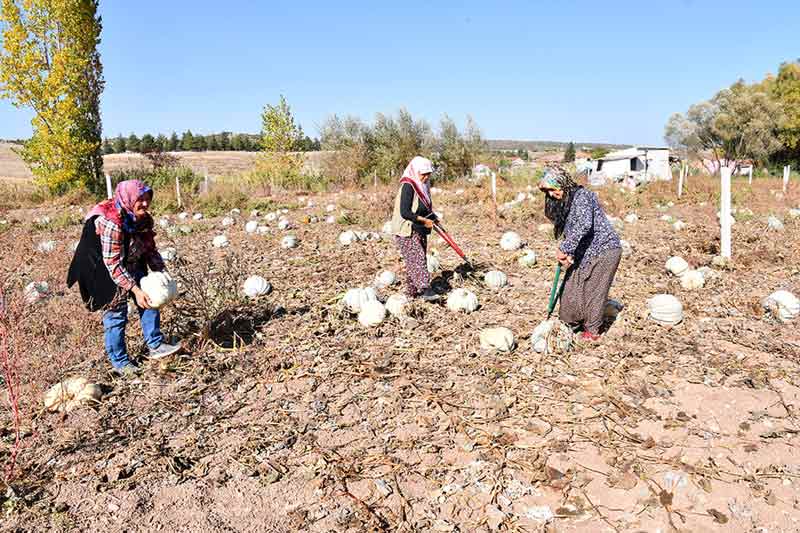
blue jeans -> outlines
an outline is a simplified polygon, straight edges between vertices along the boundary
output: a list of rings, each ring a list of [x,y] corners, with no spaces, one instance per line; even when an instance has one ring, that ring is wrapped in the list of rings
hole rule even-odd
[[[115,307],[104,312],[102,318],[105,336],[105,350],[114,368],[120,368],[130,363],[125,340],[125,331],[128,320],[127,299]],[[164,339],[160,329],[160,312],[156,309],[142,309],[137,306],[138,311],[145,341],[148,347],[154,349],[159,347]],[[137,276],[137,280],[142,276]]]

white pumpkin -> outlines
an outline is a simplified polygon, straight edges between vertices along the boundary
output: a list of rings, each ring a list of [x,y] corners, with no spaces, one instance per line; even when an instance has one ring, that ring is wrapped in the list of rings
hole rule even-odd
[[[680,276],[689,269],[688,263],[682,258],[677,256],[673,256],[668,259],[665,264],[665,267],[667,271],[676,276]]]
[[[476,295],[467,289],[458,288],[451,291],[448,295],[446,305],[449,310],[457,312],[463,312],[470,313],[476,310],[478,306],[478,300]]]
[[[268,227],[263,225],[259,225],[256,229],[256,233],[259,235],[264,235],[270,232]]]
[[[784,290],[779,290],[774,292],[763,301],[762,306],[776,318],[782,322],[788,322],[794,320],[800,313],[800,301],[795,295],[788,291]]]
[[[226,235],[217,235],[219,236],[215,236],[212,242],[213,247],[218,248],[222,248],[226,247],[230,244]]]
[[[246,279],[243,286],[243,291],[248,298],[256,298],[263,295],[269,294],[272,290],[271,284],[264,278],[254,274]]]
[[[74,378],[67,378],[49,388],[44,397],[44,405],[46,409],[50,411],[69,412],[78,407],[85,404],[91,405],[96,403],[102,398],[102,390],[99,385],[91,383],[83,377]]]
[[[291,222],[287,219],[284,218],[279,220],[278,225],[278,229],[281,230],[286,230],[290,228],[291,226]]]
[[[382,288],[390,286],[396,283],[397,279],[395,273],[391,271],[383,271],[376,277],[375,284],[377,287]]]
[[[56,241],[52,240],[47,240],[41,242],[37,245],[36,250],[41,253],[50,253],[54,251],[56,247]]]
[[[201,213],[195,213],[193,216],[193,220],[198,221],[203,219],[204,215]]]
[[[167,218],[162,218],[160,219],[159,220],[159,226],[166,229],[167,228],[169,227],[171,223],[170,222]]]
[[[291,249],[297,247],[299,241],[297,237],[293,235],[288,235],[282,238],[281,245],[282,249]]]
[[[687,228],[688,226],[686,223],[680,220],[678,220],[672,224],[672,228],[676,231],[681,231]]]
[[[574,335],[570,328],[557,319],[550,319],[542,322],[533,330],[531,337],[531,341],[532,347],[535,352],[543,354],[556,353],[561,353],[569,351],[572,347]]]
[[[633,213],[630,213],[624,217],[624,222],[627,223],[632,224],[638,222],[639,218],[637,214]]]
[[[537,262],[537,256],[534,250],[526,250],[523,255],[518,258],[518,265],[525,267],[533,267]]]
[[[224,217],[222,220],[222,226],[224,227],[228,227],[235,224],[235,220],[231,217]]]
[[[439,259],[438,254],[434,251],[426,256],[426,263],[429,273],[434,273],[439,271],[441,267],[441,263]]]
[[[185,234],[189,234],[192,232],[192,228],[190,226],[186,225],[182,225],[178,228],[181,233]]]
[[[398,318],[405,315],[405,308],[408,304],[409,300],[407,296],[402,294],[394,294],[387,299],[385,306],[388,312],[393,316]]]
[[[511,352],[515,346],[515,341],[513,333],[510,329],[503,327],[495,327],[481,330],[479,337],[481,348],[488,350],[496,350],[502,352]]]
[[[342,299],[340,303],[351,313],[359,313],[366,302],[371,301],[377,301],[377,296],[375,290],[371,287],[366,287],[364,288],[354,288],[347,291]]]
[[[381,241],[382,237],[381,233],[375,232],[370,232],[369,231],[367,240],[377,241]]]
[[[140,280],[140,287],[148,297],[151,307],[158,309],[174,300],[178,292],[177,283],[167,272],[151,272]]]
[[[520,248],[522,244],[522,239],[517,233],[512,231],[508,231],[503,234],[500,241],[500,246],[502,250],[508,251],[512,251],[516,250]]]
[[[284,214],[288,214],[289,210],[285,208],[280,210],[280,213],[286,215]]]
[[[392,223],[390,220],[383,224],[382,231],[385,234],[389,235],[393,234],[392,227]]]
[[[264,216],[265,220],[270,223],[274,222],[278,219],[278,215],[277,214],[273,212],[274,213],[269,213]]]
[[[339,242],[342,246],[349,246],[354,243],[358,241],[358,238],[355,232],[351,230],[348,230],[341,233],[338,238]]]
[[[325,218],[325,222],[328,224],[332,224],[336,223],[336,218],[333,216],[328,216]]]
[[[177,251],[174,247],[170,247],[160,251],[161,258],[165,261],[170,262],[174,261],[177,257]]]
[[[253,220],[246,222],[245,229],[246,233],[251,234],[256,232],[258,227],[258,222],[254,220]]]
[[[371,327],[376,326],[383,322],[386,316],[386,310],[383,304],[376,300],[370,300],[363,304],[359,313],[358,314],[358,319],[360,324],[366,327]]]
[[[705,283],[705,276],[701,271],[697,270],[688,270],[680,276],[681,281],[681,285],[684,289],[691,290],[695,290],[703,287]]]
[[[189,217],[189,213],[185,212],[183,212],[178,215],[178,219],[181,221],[186,221]]]
[[[367,241],[369,237],[369,233],[364,231],[358,231],[358,230],[354,232],[358,241]]]
[[[484,276],[484,283],[491,288],[501,288],[507,285],[508,280],[506,274],[500,271],[493,270],[488,272]]]
[[[660,221],[661,220],[665,222],[671,223],[674,221],[674,217],[670,215],[666,214],[660,217]]]
[[[768,229],[775,231],[784,231],[784,225],[781,220],[774,216],[768,216]]]
[[[335,211],[336,210],[336,206],[333,204],[328,204],[326,207],[326,212],[331,213]]]
[[[241,210],[237,208],[233,208],[230,212],[231,216],[237,216],[241,214]]]
[[[683,307],[680,301],[674,296],[667,294],[660,294],[655,296],[647,301],[649,318],[663,325],[675,325],[679,323],[683,320]]]
[[[788,213],[790,217],[790,218],[795,219],[800,218],[800,208],[791,208],[793,209],[789,209]]]
[[[23,291],[23,296],[27,304],[34,304],[43,299],[49,294],[49,284],[43,281],[41,282],[32,282],[26,285]]]
[[[629,241],[625,240],[621,240],[620,242],[622,255],[623,257],[627,257],[633,254],[633,248]]]

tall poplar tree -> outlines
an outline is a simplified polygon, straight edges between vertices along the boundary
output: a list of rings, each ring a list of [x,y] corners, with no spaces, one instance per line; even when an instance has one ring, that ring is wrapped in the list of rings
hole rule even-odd
[[[101,190],[103,182],[102,161],[102,126],[100,114],[100,96],[104,88],[101,60],[98,50],[102,27],[101,19],[98,13],[98,0],[0,0],[0,30],[2,34],[2,47],[0,51],[0,98],[9,99],[14,106],[33,109],[33,135],[19,152],[39,182],[58,194],[73,186],[84,185],[93,190]]]

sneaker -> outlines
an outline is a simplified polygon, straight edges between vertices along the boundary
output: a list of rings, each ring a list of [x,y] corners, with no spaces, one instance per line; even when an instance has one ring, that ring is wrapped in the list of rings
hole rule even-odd
[[[151,359],[155,360],[164,358],[172,355],[180,351],[182,347],[179,343],[174,345],[163,342],[156,348],[150,348],[148,356]]]
[[[126,379],[137,377],[141,372],[141,368],[134,364],[130,362],[120,367],[116,367],[112,370],[119,376]]]
[[[601,339],[601,335],[597,334],[594,334],[588,331],[584,331],[579,337],[581,341],[592,342],[597,342]]]
[[[427,302],[434,302],[440,300],[441,296],[432,289],[427,287],[421,295],[422,299]]]

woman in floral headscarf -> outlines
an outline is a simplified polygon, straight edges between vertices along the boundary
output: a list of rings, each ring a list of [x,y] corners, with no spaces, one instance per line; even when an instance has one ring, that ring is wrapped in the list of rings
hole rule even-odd
[[[539,189],[545,193],[545,215],[554,225],[555,239],[564,238],[556,252],[556,259],[563,265],[568,267],[559,312],[561,321],[583,330],[582,339],[595,341],[599,338],[609,291],[621,258],[621,247],[619,237],[611,226],[596,194],[577,184],[562,167],[555,165],[548,168],[539,184]]]
[[[147,296],[138,285],[148,269],[161,272],[166,268],[154,241],[153,220],[148,210],[153,197],[153,190],[140,180],[129,180],[118,183],[114,197],[98,204],[87,214],[83,232],[68,273],[68,287],[78,282],[83,300],[91,311],[102,310],[106,352],[116,373],[126,376],[138,373],[139,369],[128,357],[125,340],[125,330],[128,319],[127,298],[132,295],[138,309],[145,340],[149,349],[149,357],[155,359],[171,355],[180,350],[180,346],[166,343],[160,330],[160,312],[151,307]]]
[[[433,169],[431,161],[420,156],[416,156],[409,163],[402,175],[399,189],[396,196],[393,217],[391,223],[396,243],[402,255],[406,272],[405,292],[411,298],[421,297],[427,301],[436,301],[439,297],[430,287],[430,275],[427,268],[426,248],[428,236],[431,232],[436,216],[433,212],[429,179]]]

